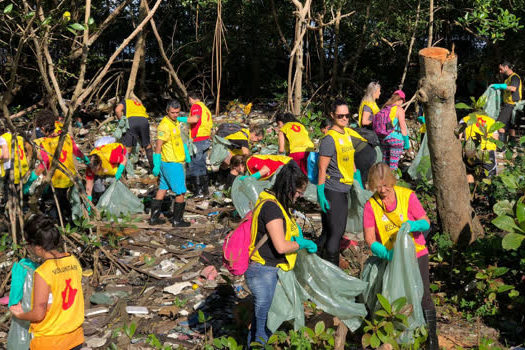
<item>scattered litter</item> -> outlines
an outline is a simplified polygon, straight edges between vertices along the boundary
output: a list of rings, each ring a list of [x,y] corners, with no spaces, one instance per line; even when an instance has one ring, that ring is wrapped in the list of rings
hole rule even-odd
[[[200,275],[208,280],[212,280],[212,281],[216,279],[218,275],[218,273],[215,267],[216,266],[211,265],[206,267],[200,272]]]
[[[147,315],[149,312],[147,307],[137,306],[126,306],[126,311],[128,314],[143,315]]]
[[[171,294],[176,295],[180,294],[184,288],[191,287],[192,287],[192,284],[188,282],[180,282],[164,288],[163,291],[167,292]]]
[[[86,310],[85,315],[87,317],[89,317],[101,314],[107,313],[110,310],[106,307],[96,307],[98,308],[94,308]]]

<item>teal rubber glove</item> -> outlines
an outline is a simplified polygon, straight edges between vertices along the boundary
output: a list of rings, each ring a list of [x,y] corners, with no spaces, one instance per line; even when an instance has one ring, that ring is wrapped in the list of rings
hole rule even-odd
[[[242,181],[248,177],[248,175],[242,175],[244,176],[240,176],[239,179],[241,181]]]
[[[409,136],[407,135],[403,135],[404,146],[404,150],[408,150],[410,147]]]
[[[317,194],[318,202],[320,206],[322,211],[325,213],[330,209],[330,206],[326,198],[325,193],[325,184],[321,184],[317,185]]]
[[[115,177],[116,181],[120,180],[124,171],[126,167],[124,164],[119,164],[117,171],[115,175]]]
[[[257,173],[252,174],[251,177],[257,179],[255,180],[259,180],[262,176],[263,175],[259,172],[255,172]]]
[[[299,237],[303,238],[303,232],[301,226],[297,224],[297,227],[299,231]]]
[[[38,177],[34,171],[32,171],[28,180],[23,186],[23,194],[25,195],[29,193],[30,188],[33,183]]]
[[[355,169],[353,178],[354,180],[354,181],[358,182],[361,187],[364,188],[362,181],[361,174],[359,169]]]
[[[159,153],[154,153],[153,156],[153,168],[152,172],[154,176],[158,176],[160,174],[161,160],[161,154]]]
[[[317,251],[317,245],[311,240],[309,240],[299,236],[294,236],[290,239],[294,242],[298,243],[299,247],[299,249],[305,249],[310,253],[316,253]]]
[[[186,163],[190,163],[191,161],[191,156],[188,148],[186,144],[184,144],[183,147],[184,147],[185,157],[185,161]]]
[[[422,124],[425,124],[426,122],[425,117],[423,116],[419,116],[417,119],[418,122]]]
[[[27,258],[24,258],[19,261],[14,263],[11,272],[11,285],[10,289],[8,307],[18,304],[22,300],[23,296],[23,289],[27,273],[31,270],[35,270],[38,266],[38,264]]]
[[[91,206],[89,205],[87,205],[87,210],[89,215],[91,212]],[[92,196],[87,196],[88,200],[92,202]]]
[[[503,83],[499,84],[492,84],[490,87],[496,90],[506,90],[507,88],[507,84]]]
[[[371,245],[371,249],[372,253],[378,257],[386,260],[391,261],[393,256],[393,248],[392,250],[388,250],[384,245],[377,241]]]
[[[90,163],[89,157],[88,157],[84,155],[84,157],[83,158],[79,157],[76,157],[77,161],[81,163],[83,163],[87,165],[91,164]]]
[[[185,123],[187,123],[188,117],[186,116],[179,116],[178,118],[177,116],[177,121]]]
[[[407,223],[408,223],[410,227],[409,232],[421,232],[426,231],[430,229],[430,225],[428,221],[421,219],[419,220],[414,220],[416,221],[410,220],[408,220]]]

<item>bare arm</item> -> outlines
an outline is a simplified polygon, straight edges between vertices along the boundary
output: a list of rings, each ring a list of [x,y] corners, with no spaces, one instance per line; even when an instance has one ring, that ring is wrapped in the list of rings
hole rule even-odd
[[[518,89],[514,86],[510,85],[508,85],[506,89],[506,90],[512,92],[514,92]]]
[[[156,144],[155,154],[156,153],[161,153],[162,147],[162,146],[164,142],[163,140],[157,139]]]
[[[1,147],[1,154],[0,159],[4,160],[8,160],[9,158],[9,154],[7,144],[2,144]]]
[[[376,239],[375,228],[376,227],[365,227],[364,230],[364,234],[365,240],[368,246],[370,247],[373,243],[377,241]]]
[[[121,103],[120,103],[116,106],[115,111],[115,113],[118,119],[121,119],[123,115],[124,107],[125,106]]]
[[[279,150],[278,148],[279,153],[284,153],[285,151],[285,143],[286,141],[284,133],[281,131],[279,131],[278,136],[278,142]]]
[[[362,116],[362,121],[361,121],[363,126],[366,126],[372,124],[372,122],[371,113],[367,111],[363,111]]]
[[[408,134],[406,122],[405,117],[405,112],[403,108],[399,106],[397,110],[397,115],[399,123],[401,130],[401,132],[403,136],[407,136]]]
[[[325,183],[326,179],[326,171],[328,166],[331,159],[331,157],[321,156],[319,156],[318,169],[319,167],[318,180],[318,184],[320,185]]]
[[[264,165],[259,171],[259,172],[263,178],[267,176],[270,172],[270,168],[268,166]]]
[[[283,219],[274,219],[266,224],[266,228],[269,234],[269,236],[274,246],[279,254],[284,254],[291,253],[297,251],[299,247],[298,243],[285,240],[285,234],[283,228]]]
[[[34,275],[33,302],[33,309],[28,312],[23,312],[21,305],[19,304],[12,306],[10,309],[14,316],[22,320],[26,320],[35,323],[41,322],[45,317],[47,310],[48,300],[50,291],[49,287],[42,277],[36,272]],[[59,302],[58,300],[54,302]]]
[[[241,150],[243,155],[248,156],[246,155],[250,155],[250,150],[246,147],[242,147]]]
[[[92,179],[87,179],[86,177],[86,192],[87,196],[92,196],[92,193],[94,185],[94,180]]]

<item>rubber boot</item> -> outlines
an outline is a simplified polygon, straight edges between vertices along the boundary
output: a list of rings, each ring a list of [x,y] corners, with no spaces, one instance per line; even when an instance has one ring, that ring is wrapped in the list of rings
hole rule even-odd
[[[165,222],[166,221],[160,218],[160,214],[162,213],[162,200],[153,199],[151,202],[151,215],[149,220],[149,224],[151,225],[155,225],[164,224]]]
[[[437,334],[436,329],[437,322],[436,319],[436,311],[434,310],[423,310],[424,316],[427,324],[428,332],[427,345],[428,345],[426,349],[431,350],[439,350],[439,346]]]
[[[174,204],[172,227],[189,227],[191,224],[188,222],[184,221],[183,216],[186,203],[184,202],[180,203],[176,202]]]
[[[204,175],[199,177],[200,187],[200,194],[202,194],[204,196],[208,196],[209,194],[209,187],[208,189],[209,180],[207,175]]]
[[[146,148],[145,152],[147,157],[150,169],[151,172],[153,168],[153,150],[151,146],[150,148]]]
[[[202,177],[200,176],[196,176],[191,178],[193,182],[193,191],[192,191],[195,198],[201,198],[204,196],[202,192]]]

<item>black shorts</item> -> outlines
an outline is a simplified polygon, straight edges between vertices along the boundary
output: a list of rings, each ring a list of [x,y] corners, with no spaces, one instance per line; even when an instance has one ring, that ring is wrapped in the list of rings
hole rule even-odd
[[[505,127],[504,127],[506,131],[511,128],[513,128],[512,121],[512,113],[515,106],[510,104],[503,104],[498,119],[496,120],[505,124]]]
[[[141,117],[129,117],[128,120],[129,124],[129,128],[126,132],[122,137],[121,141],[124,146],[129,147],[135,147],[138,141],[142,148],[146,148],[150,143],[150,128],[149,123],[147,118]]]

